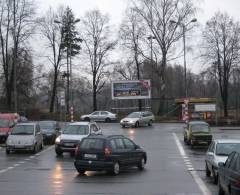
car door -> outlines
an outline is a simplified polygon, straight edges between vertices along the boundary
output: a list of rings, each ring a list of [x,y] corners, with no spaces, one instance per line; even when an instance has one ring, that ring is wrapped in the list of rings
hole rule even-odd
[[[229,181],[228,183],[229,175],[228,177],[229,173],[229,167],[232,160],[235,154],[235,152],[232,152],[229,156],[225,163],[223,168],[221,169],[223,170],[221,176],[220,181],[221,179],[221,184],[225,192],[228,191],[228,185]]]
[[[108,112],[104,111],[101,111],[100,114],[100,119],[101,121],[105,121],[106,119],[107,117],[108,119]]]
[[[206,160],[207,166],[210,171],[212,171],[212,167],[214,158],[215,145],[215,141],[213,141],[209,147],[209,148],[206,155]]]
[[[133,143],[130,139],[126,138],[123,139],[126,150],[126,163],[129,165],[133,165],[139,162],[141,157],[139,151],[140,150],[137,150],[136,144]]]
[[[235,153],[235,154],[230,163],[229,168],[225,176],[226,178],[226,185],[229,186],[234,186],[237,180],[238,178],[239,180],[239,174],[237,174],[238,166],[238,157],[239,157],[238,153]],[[228,186],[227,190],[228,188],[228,193],[230,194],[229,188],[230,189]]]
[[[126,149],[122,138],[116,138],[112,139],[114,140],[116,147],[116,153],[118,156],[119,163],[123,166],[127,166],[128,164],[127,150]]]
[[[100,116],[100,112],[98,111],[93,112],[90,116],[90,119],[94,121],[98,121]]]

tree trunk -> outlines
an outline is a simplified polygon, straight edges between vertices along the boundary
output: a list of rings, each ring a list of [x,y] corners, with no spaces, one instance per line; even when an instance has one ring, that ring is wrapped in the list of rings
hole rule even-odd
[[[58,73],[57,69],[55,69],[54,74],[54,80],[52,90],[51,100],[50,107],[50,111],[49,109],[50,113],[54,112],[54,108],[56,93],[57,85],[57,81]]]
[[[96,82],[95,84],[96,80],[96,75],[94,72],[93,77],[93,111],[96,111],[97,109],[97,98],[96,100],[97,93]]]

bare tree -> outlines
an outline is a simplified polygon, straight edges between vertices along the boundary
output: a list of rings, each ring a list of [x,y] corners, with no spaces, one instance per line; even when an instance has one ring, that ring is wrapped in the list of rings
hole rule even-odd
[[[216,72],[219,87],[224,109],[224,116],[228,116],[228,100],[229,80],[233,69],[239,64],[240,60],[240,37],[239,33],[240,31],[240,27],[239,23],[234,21],[228,14],[219,12],[206,23],[205,29],[203,33],[203,41],[204,39],[203,47],[203,56],[206,60],[212,64],[212,70]]]
[[[34,17],[35,11],[33,1],[29,0],[7,0],[3,1],[0,1],[0,45],[1,59],[1,63],[3,67],[4,77],[4,81],[6,96],[6,101],[8,109],[11,109],[12,101],[12,97],[14,73],[14,69],[17,70],[18,68],[17,58],[20,51],[21,52],[22,48],[26,47],[25,43],[33,33],[34,25]]]
[[[105,83],[105,79],[107,75],[106,67],[112,64],[108,59],[109,54],[114,48],[116,41],[111,40],[111,33],[109,23],[109,19],[107,15],[103,15],[99,10],[92,10],[94,11],[87,12],[83,20],[83,25],[81,29],[81,33],[83,38],[84,46],[83,51],[87,56],[90,67],[90,71],[89,72],[92,76],[93,110],[97,110],[97,95],[102,88],[104,87]]]
[[[165,90],[165,72],[169,55],[174,47],[174,43],[175,45],[183,35],[183,33],[178,26],[182,24],[187,22],[195,13],[196,9],[192,1],[193,0],[133,0],[134,8],[137,14],[139,14],[145,23],[148,30],[155,38],[161,52],[161,61],[157,68],[160,69],[159,74],[161,82],[162,89]],[[164,91],[161,91],[162,97],[164,100]],[[175,24],[170,23],[174,20]],[[159,110],[160,113],[161,106],[160,105]]]
[[[49,9],[45,15],[45,17],[41,18],[39,22],[40,26],[41,34],[43,35],[47,42],[46,48],[51,50],[50,51],[51,56],[50,54],[48,57],[49,62],[50,62],[53,67],[53,82],[51,92],[51,100],[49,110],[51,112],[55,111],[54,110],[54,106],[56,97],[57,87],[57,83],[59,75],[59,71],[61,67],[62,63],[64,48],[62,47],[63,37],[63,31],[62,26],[58,24],[53,21],[60,21],[62,20],[63,12],[63,8],[60,7],[56,12],[50,8]]]
[[[145,38],[145,31],[144,26],[141,25],[141,19],[138,14],[135,13],[133,9],[129,9],[126,14],[126,16],[125,21],[124,19],[120,28],[120,37],[122,42],[122,46],[128,50],[126,51],[131,53],[130,59],[131,58],[135,66],[135,74],[136,72],[135,78],[139,80],[143,78],[142,77],[140,73],[140,66],[142,63],[142,58],[141,43],[144,36]],[[138,100],[139,104],[139,110],[143,109],[142,108],[142,105],[141,100]],[[125,71],[121,71],[122,74]]]

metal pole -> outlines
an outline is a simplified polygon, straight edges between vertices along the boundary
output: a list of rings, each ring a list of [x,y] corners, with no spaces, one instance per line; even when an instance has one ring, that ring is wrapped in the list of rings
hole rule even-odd
[[[74,114],[73,99],[73,85],[72,87],[73,84],[72,79],[73,81],[72,76],[72,67],[71,58],[72,54],[71,41],[70,44],[70,88],[71,102],[71,109],[70,107],[71,112],[70,110],[71,116],[71,122],[75,121],[74,120]]]
[[[186,61],[186,43],[185,30],[185,26],[186,25],[182,24],[183,28],[183,38],[184,52],[184,83],[185,87],[184,85],[185,89],[185,97],[188,97],[187,82],[187,76]]]
[[[14,40],[14,48],[13,63],[13,69],[14,73],[13,77],[14,77],[13,83],[14,87],[14,111],[16,112],[18,111],[17,96],[17,82],[16,78],[17,74],[16,69],[16,62],[17,52],[16,37],[16,4],[15,0],[13,2],[14,19],[13,24],[14,22],[14,32],[13,36]]]

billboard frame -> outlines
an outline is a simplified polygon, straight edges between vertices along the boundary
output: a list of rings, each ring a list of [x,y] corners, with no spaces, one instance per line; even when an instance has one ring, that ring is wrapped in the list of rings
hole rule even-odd
[[[118,80],[112,81],[111,86],[112,100],[121,100],[132,99],[130,100],[139,99],[151,99],[151,81],[148,79],[144,79],[140,80]],[[114,96],[114,84],[116,84],[117,83],[121,84],[136,83],[141,83],[144,88],[148,90],[148,95],[144,96],[143,95],[127,96],[118,97]]]

